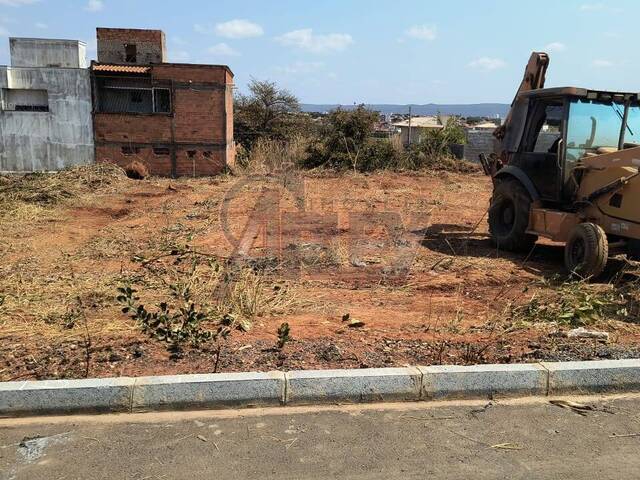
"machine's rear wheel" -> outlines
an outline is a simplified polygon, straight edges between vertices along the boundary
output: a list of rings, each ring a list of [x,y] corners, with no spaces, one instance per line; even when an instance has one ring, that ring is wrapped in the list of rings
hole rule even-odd
[[[608,242],[605,231],[598,225],[591,223],[583,223],[574,227],[565,246],[565,265],[570,274],[579,276],[583,278],[596,277],[602,273],[606,266],[608,259]]]
[[[492,240],[498,248],[515,251],[529,251],[537,241],[537,236],[526,233],[529,222],[529,215],[532,201],[529,194],[520,182],[515,179],[507,179],[498,182],[495,186],[489,212],[489,228]]]

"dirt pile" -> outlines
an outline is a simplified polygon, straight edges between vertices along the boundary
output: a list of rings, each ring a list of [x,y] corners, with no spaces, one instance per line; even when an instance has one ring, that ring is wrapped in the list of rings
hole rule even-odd
[[[131,179],[138,180],[142,180],[149,176],[149,172],[146,166],[142,163],[138,161],[133,161],[126,166],[125,169],[126,176]]]

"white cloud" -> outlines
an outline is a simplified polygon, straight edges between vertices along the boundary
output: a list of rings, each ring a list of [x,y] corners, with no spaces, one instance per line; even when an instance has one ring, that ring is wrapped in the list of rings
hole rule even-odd
[[[207,27],[201,24],[194,24],[194,29],[197,33],[206,34],[210,34],[211,32],[211,28],[209,27]]]
[[[606,7],[604,3],[594,3],[592,4],[584,4],[580,5],[579,9],[582,11],[597,11],[602,10]]]
[[[484,57],[479,57],[468,64],[469,67],[476,68],[480,70],[487,71],[492,71],[506,66],[506,62],[503,60],[498,58]]]
[[[341,51],[345,49],[353,43],[353,38],[348,34],[334,33],[322,35],[314,34],[312,29],[302,29],[289,32],[276,38],[276,41],[282,45],[287,46],[294,47],[314,53],[327,53],[333,51]]]
[[[321,70],[324,66],[324,62],[296,62],[296,63],[282,67],[277,67],[276,70],[280,73],[288,74],[292,75],[313,73]]]
[[[602,59],[597,59],[592,61],[592,66],[598,68],[609,68],[615,66],[614,62],[608,60]]]
[[[26,5],[30,5],[38,2],[41,0],[0,0],[0,5],[6,6],[17,7],[23,6]]]
[[[219,43],[208,48],[207,52],[215,56],[239,56],[240,53],[225,43]]]
[[[183,50],[179,50],[175,51],[171,50],[169,52],[169,57],[173,63],[174,62],[181,63],[188,62],[190,58],[190,54],[187,51]]]
[[[36,28],[41,29],[43,30],[48,28],[48,25],[45,23],[41,22],[37,22],[35,25]]]
[[[565,44],[560,42],[551,42],[544,47],[545,51],[558,53],[561,52],[565,51],[567,48]]]
[[[257,37],[262,36],[264,32],[263,28],[257,24],[244,19],[235,19],[233,20],[216,24],[215,29],[215,33],[219,36],[227,38],[235,39]]]
[[[92,12],[97,12],[103,10],[104,6],[104,2],[101,0],[89,0],[84,8],[86,10]]]
[[[426,40],[431,41],[436,39],[437,35],[437,28],[432,25],[417,25],[411,27],[405,31],[405,35],[412,38],[422,40]]]
[[[604,12],[618,14],[625,12],[622,8],[618,7],[614,7],[601,2],[597,3],[584,4],[580,5],[579,10],[583,12]]]

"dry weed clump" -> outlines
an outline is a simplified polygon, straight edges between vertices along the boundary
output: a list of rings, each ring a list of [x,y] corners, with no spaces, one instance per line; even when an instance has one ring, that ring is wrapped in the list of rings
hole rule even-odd
[[[171,251],[157,252],[135,258],[141,268],[131,276],[127,283],[135,287],[142,303],[161,305],[166,302],[169,307],[177,307],[172,298],[172,292],[189,292],[189,298],[197,308],[206,314],[202,317],[203,323],[209,323],[213,326],[231,317],[237,320],[237,325],[243,330],[249,330],[255,318],[292,312],[299,308],[302,304],[296,293],[287,282],[276,280],[260,268],[245,264],[233,264],[208,254],[192,250],[188,247],[174,247]]]
[[[0,175],[0,218],[22,219],[26,220],[34,218],[39,213],[46,209],[86,194],[105,193],[116,191],[127,179],[123,169],[115,165],[107,163],[75,167],[53,173],[31,173],[24,175]]]
[[[118,275],[101,272],[74,270],[66,258],[61,258],[53,267],[43,270],[35,256],[0,265],[0,288],[3,303],[0,307],[0,328],[4,334],[41,341],[46,341],[58,338],[73,337],[77,335],[75,327],[82,315],[89,312],[92,317],[100,317],[106,309],[113,305],[113,290],[118,284]],[[105,322],[96,322],[95,327],[96,333],[119,329],[121,325]],[[79,302],[81,303],[86,312],[79,308]]]
[[[640,306],[640,297],[637,292],[638,280],[617,286],[613,283],[601,284],[592,284],[585,281],[571,281],[559,282],[553,279],[539,282],[546,289],[541,293],[534,293],[526,303],[520,305],[512,306],[508,309],[508,315],[517,322],[531,323],[548,322],[575,327],[592,325],[599,322],[614,320],[629,322],[636,322]]]
[[[267,139],[260,139],[255,144],[244,161],[240,161],[241,171],[245,174],[259,174],[263,175],[291,170],[304,162],[308,155],[309,138],[301,136],[295,136],[286,142]]]
[[[422,151],[416,148],[410,154],[402,156],[399,161],[397,167],[398,170],[418,171],[422,170],[438,172],[449,172],[466,174],[481,173],[481,168],[478,164],[455,158],[450,155],[440,155]]]

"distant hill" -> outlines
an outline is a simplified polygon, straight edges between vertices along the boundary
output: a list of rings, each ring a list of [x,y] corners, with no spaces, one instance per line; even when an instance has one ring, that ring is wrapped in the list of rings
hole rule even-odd
[[[476,116],[481,117],[494,117],[498,114],[501,118],[505,117],[511,105],[498,103],[481,103],[479,104],[439,104],[411,105],[413,115],[435,115],[439,113],[451,115],[458,115],[466,117]],[[401,114],[408,113],[409,105],[381,104],[370,104],[365,107],[386,114],[396,113]],[[340,107],[347,110],[355,108],[355,105],[321,104],[301,104],[302,111],[307,112],[327,112]]]

